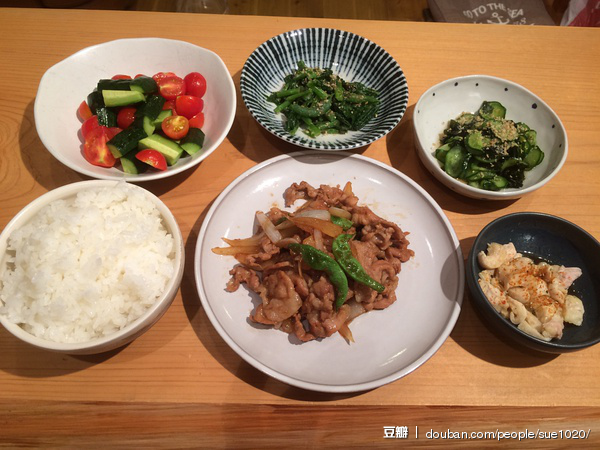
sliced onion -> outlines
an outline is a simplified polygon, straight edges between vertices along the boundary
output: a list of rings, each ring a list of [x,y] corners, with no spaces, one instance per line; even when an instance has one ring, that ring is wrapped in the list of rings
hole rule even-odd
[[[348,326],[348,322],[345,323],[339,327],[338,331],[340,335],[349,342],[351,343],[355,343],[352,333],[349,327]]]
[[[315,242],[315,247],[319,250],[324,251],[323,238],[322,232],[318,229],[315,228],[313,233]]]
[[[286,229],[295,227],[295,224],[289,220],[285,220],[274,227],[279,230],[284,230]]]
[[[261,240],[265,237],[265,233],[260,233],[255,235],[251,237],[243,239],[230,239],[223,237],[222,240],[231,246],[235,247],[242,246],[255,246],[260,245]]]
[[[334,216],[341,217],[346,219],[350,219],[352,216],[350,212],[340,208],[336,207],[330,207],[329,209],[329,213]]]
[[[292,237],[283,237],[277,244],[277,246],[283,248],[287,248],[290,244],[294,244],[300,243],[298,238]]]
[[[276,244],[280,240],[282,239],[281,233],[275,228],[275,226],[263,212],[257,210],[256,216],[257,220],[267,236],[272,242]]]
[[[309,217],[318,219],[323,220],[330,220],[330,215],[329,211],[320,209],[308,209],[300,212],[299,212],[293,216],[298,217]]]
[[[301,242],[305,245],[309,245],[316,248],[316,245],[315,240],[313,235],[312,234],[310,235]]]
[[[350,309],[348,323],[355,318],[366,312],[366,310],[362,304],[358,302],[353,299],[352,299],[346,303]]]
[[[299,228],[294,225],[293,228],[290,228],[282,229],[280,232],[282,236],[282,238],[288,238],[300,233],[300,232]]]
[[[261,251],[261,247],[257,245],[255,246],[242,246],[222,247],[218,247],[212,248],[212,252],[219,255],[225,255],[248,254],[253,254],[257,253]]]
[[[300,228],[304,229],[309,228],[308,232],[312,231],[309,229],[319,229],[323,233],[331,237],[336,237],[344,231],[340,226],[335,224],[330,221],[323,220],[310,217],[290,217],[289,220],[293,222]]]

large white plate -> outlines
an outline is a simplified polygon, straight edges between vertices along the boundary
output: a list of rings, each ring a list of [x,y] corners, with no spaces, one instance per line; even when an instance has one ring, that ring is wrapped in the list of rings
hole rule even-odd
[[[277,157],[261,163],[240,176],[215,200],[202,225],[195,253],[195,276],[200,299],[210,320],[223,339],[247,362],[270,376],[294,386],[322,392],[353,392],[376,388],[408,374],[429,359],[441,346],[453,328],[460,312],[464,288],[464,267],[459,242],[451,225],[441,209],[425,191],[405,175],[377,161],[361,156],[338,152],[307,151]],[[283,193],[292,183],[305,180],[314,186],[325,184],[342,186],[350,180],[361,204],[369,205],[378,215],[399,224],[406,233],[416,256],[402,266],[397,291],[398,300],[386,310],[369,312],[353,321],[351,328],[356,342],[350,345],[339,335],[300,344],[296,338],[279,331],[252,324],[248,318],[254,307],[252,294],[242,286],[236,293],[225,292],[230,270],[236,262],[233,257],[215,255],[210,249],[224,245],[222,237],[237,238],[250,236],[255,230],[255,211],[266,211],[272,206],[283,208]]]

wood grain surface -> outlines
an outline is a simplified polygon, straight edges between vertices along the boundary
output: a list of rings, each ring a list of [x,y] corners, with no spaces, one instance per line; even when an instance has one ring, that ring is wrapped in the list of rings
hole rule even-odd
[[[410,375],[379,389],[351,395],[318,394],[291,387],[266,376],[246,363],[218,336],[200,305],[193,278],[193,252],[202,221],[213,199],[243,171],[268,158],[297,150],[267,133],[254,121],[240,99],[231,133],[218,150],[194,169],[162,181],[142,184],[159,196],[175,214],[184,235],[187,257],[183,284],[172,306],[153,328],[130,345],[107,354],[79,357],[44,352],[24,344],[0,329],[0,442],[6,446],[21,445],[77,446],[81,444],[174,447],[243,447],[388,446],[402,439],[384,439],[383,426],[408,426],[410,445],[448,444],[453,441],[426,439],[425,431],[521,431],[533,428],[548,431],[583,429],[590,433],[584,445],[600,444],[600,346],[561,356],[533,353],[505,342],[485,326],[466,296],[460,317],[449,339],[430,360]],[[464,255],[468,254],[475,236],[490,220],[511,212],[536,211],[562,216],[600,238],[600,86],[600,33],[594,29],[579,29],[396,22],[103,11],[58,11],[0,8],[0,81],[0,229],[23,207],[47,191],[85,178],[59,163],[44,148],[35,130],[33,107],[39,79],[49,67],[82,48],[117,38],[152,36],[184,40],[215,51],[224,60],[239,91],[240,70],[249,54],[266,39],[290,29],[311,26],[331,26],[360,34],[383,46],[398,62],[407,76],[410,94],[409,107],[400,125],[388,136],[357,152],[400,169],[426,189],[445,211],[459,237]],[[541,96],[562,119],[569,137],[569,158],[563,169],[547,186],[517,201],[485,202],[459,197],[434,180],[417,159],[412,128],[413,105],[427,88],[449,77],[480,73],[511,79]],[[541,446],[574,444],[565,438],[548,441],[529,439],[518,445]],[[480,440],[463,440],[460,445],[491,445]],[[515,438],[504,443],[518,444]]]

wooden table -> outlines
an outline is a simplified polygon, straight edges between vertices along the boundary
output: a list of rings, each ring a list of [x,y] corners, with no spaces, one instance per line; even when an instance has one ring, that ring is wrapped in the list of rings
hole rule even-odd
[[[511,445],[545,446],[577,444],[564,438],[572,429],[590,431],[585,445],[600,444],[600,346],[558,356],[531,353],[501,340],[484,325],[466,297],[456,327],[441,349],[417,371],[387,386],[354,395],[325,395],[290,387],[255,370],[228,347],[210,323],[200,305],[193,278],[193,250],[207,207],[234,178],[259,162],[293,149],[262,131],[239,99],[236,118],[227,140],[196,169],[163,182],[148,182],[142,186],[159,195],[179,220],[186,244],[186,269],[180,292],[168,312],[151,330],[125,348],[102,355],[78,357],[43,352],[22,343],[4,330],[0,330],[0,443],[10,445],[123,445],[173,447],[246,447],[387,446],[400,443],[416,445],[492,445],[480,439],[453,441],[427,438],[427,432],[556,432],[559,439],[502,440]],[[479,230],[496,217],[515,211],[542,211],[574,221],[600,239],[600,32],[595,29],[570,29],[555,27],[528,27],[194,15],[155,13],[0,9],[0,228],[26,204],[51,189],[86,178],[57,162],[43,147],[34,127],[33,104],[40,77],[50,66],[84,47],[117,38],[151,36],[185,40],[213,50],[223,58],[238,88],[241,69],[248,55],[266,39],[293,28],[328,25],[363,35],[384,47],[404,69],[410,89],[409,108],[400,124],[389,136],[360,151],[405,173],[423,186],[444,209],[458,235],[465,256]],[[415,102],[427,88],[447,78],[480,72],[513,80],[540,95],[560,115],[569,135],[569,158],[560,174],[545,187],[515,202],[481,202],[455,195],[432,178],[416,157],[411,121]],[[384,426],[408,427],[409,438],[384,439]]]

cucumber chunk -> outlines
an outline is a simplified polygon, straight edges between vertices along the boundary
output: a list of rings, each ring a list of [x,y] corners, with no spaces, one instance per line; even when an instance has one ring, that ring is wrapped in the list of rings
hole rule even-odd
[[[530,127],[526,124],[521,122],[517,122],[515,125],[519,134],[522,134],[530,130]]]
[[[97,91],[102,92],[100,91],[107,90],[122,90],[126,91],[130,90],[130,80],[122,79],[115,80],[109,79],[101,79],[97,85]]]
[[[488,124],[489,128],[492,130],[493,134],[497,137],[502,141],[512,141],[518,138],[518,133],[516,128],[513,123],[505,120],[491,119]]]
[[[141,104],[136,112],[136,117],[142,116],[149,117],[153,121],[157,118],[160,113],[165,102],[165,100],[163,97],[156,95],[149,95],[146,100],[145,103]]]
[[[469,181],[478,181],[490,179],[492,179],[497,175],[493,172],[489,171],[477,171],[471,175],[470,175],[465,178]]]
[[[504,160],[501,165],[500,170],[502,172],[507,169],[511,167],[523,164],[523,163],[521,159],[513,158],[509,158],[505,160]]]
[[[100,107],[96,109],[96,113],[98,118],[98,124],[102,126],[109,127],[117,127],[117,117],[114,111],[111,110],[106,107]]]
[[[465,154],[460,147],[453,147],[447,154],[445,159],[444,170],[451,176],[455,178],[459,176],[464,169],[465,163]]]
[[[537,132],[534,130],[529,130],[524,133],[524,136],[528,144],[533,147],[537,145]]]
[[[205,136],[201,129],[192,127],[189,130],[187,135],[181,140],[180,145],[189,155],[193,155],[197,153],[202,150],[202,148]]]
[[[97,114],[97,109],[105,106],[103,98],[101,92],[97,91],[93,91],[88,95],[87,99],[87,103],[89,107],[92,112],[92,114]]]
[[[141,102],[145,100],[144,94],[140,92],[136,91],[124,90],[103,90],[102,95],[104,102],[107,107],[125,106]]]
[[[467,125],[471,124],[474,120],[475,119],[475,115],[471,113],[465,112],[460,115],[456,120],[457,123],[461,125]]]
[[[156,81],[150,77],[144,76],[133,79],[119,79],[115,80],[111,79],[101,79],[97,85],[97,91],[110,90],[137,91],[146,94],[157,92],[158,88]]]
[[[146,136],[146,134],[144,130],[140,128],[130,127],[114,136],[111,140],[107,142],[107,146],[115,158],[120,158],[128,153],[138,146],[138,142]]]
[[[530,170],[541,163],[544,157],[544,154],[538,146],[534,146],[525,156],[523,160],[527,166],[524,170]]]
[[[138,174],[142,173],[146,171],[148,167],[148,165],[142,162],[135,157],[134,153],[137,154],[137,150],[136,152],[131,152],[127,155],[119,158],[124,173],[131,174]]]
[[[152,135],[140,140],[139,143],[146,148],[150,148],[158,151],[164,155],[168,165],[173,165],[178,161],[184,151],[182,147],[177,143],[161,136],[157,134]]]
[[[484,147],[488,146],[490,142],[488,138],[482,135],[481,131],[475,131],[470,133],[465,141],[467,150],[471,153],[475,155],[482,155]]]
[[[488,190],[496,191],[505,188],[508,184],[508,180],[503,177],[498,175],[494,175],[494,177],[490,179],[485,179],[480,182],[482,188]]]
[[[448,152],[451,148],[451,145],[447,143],[436,149],[435,154],[436,159],[442,163],[445,163],[445,159]]]
[[[154,125],[154,121],[149,118],[150,117],[144,116],[137,116],[131,126],[132,127],[139,128],[144,130],[147,136],[153,135],[156,129],[156,125]]]
[[[125,157],[120,157],[119,160],[121,164],[124,173],[131,174],[139,174],[139,170],[138,169],[132,160]]]
[[[153,125],[157,126],[161,126],[162,123],[165,118],[170,116],[172,115],[172,111],[173,110],[169,109],[167,110],[163,110],[161,111],[153,122]]]
[[[156,82],[152,77],[142,76],[137,78],[130,80],[129,89],[138,91],[144,94],[148,94],[153,93],[158,91],[158,86]]]
[[[484,155],[475,155],[473,156],[475,160],[479,161],[479,162],[488,164],[496,162],[498,160],[498,156],[491,154],[486,154]]]
[[[479,111],[479,115],[485,119],[504,119],[506,114],[506,108],[500,103],[496,101],[484,101],[481,106]]]
[[[148,137],[154,134],[156,126],[155,126],[153,122],[148,116],[144,116],[142,120],[142,127]]]

